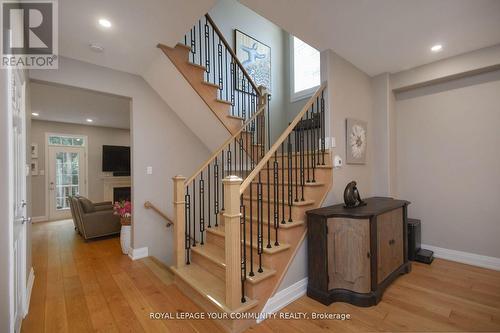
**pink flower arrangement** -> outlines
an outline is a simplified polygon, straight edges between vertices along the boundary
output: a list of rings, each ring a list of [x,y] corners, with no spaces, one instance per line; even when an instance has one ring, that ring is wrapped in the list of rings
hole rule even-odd
[[[131,216],[132,210],[132,205],[130,201],[122,201],[118,202],[115,202],[113,207],[114,213],[114,215],[120,216],[122,225],[130,225]]]

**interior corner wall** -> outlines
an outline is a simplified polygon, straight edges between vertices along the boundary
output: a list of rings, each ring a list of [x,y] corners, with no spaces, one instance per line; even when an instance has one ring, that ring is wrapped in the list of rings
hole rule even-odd
[[[343,202],[343,193],[346,185],[351,181],[356,180],[362,198],[372,196],[372,176],[374,148],[373,142],[374,134],[372,91],[371,80],[369,76],[329,49],[327,58],[328,92],[328,105],[329,119],[327,123],[330,128],[329,134],[335,138],[336,147],[332,149],[332,156],[339,155],[344,162],[342,168],[333,170],[333,187],[323,205],[337,204]],[[367,121],[367,140],[366,163],[359,165],[346,164],[346,121],[347,117]]]
[[[285,78],[288,70],[285,59],[289,51],[286,45],[287,34],[281,28],[234,0],[219,0],[217,3],[209,12],[215,23],[219,28],[231,47],[235,46],[235,28],[257,40],[267,45],[271,48],[271,100],[270,104],[271,132],[271,142],[281,134],[284,129],[288,126],[287,103],[287,99],[289,87]]]
[[[83,62],[68,58],[59,57],[59,70],[30,70],[30,77],[34,79],[107,93],[131,98],[132,181],[133,220],[132,243],[133,248],[148,247],[149,253],[167,264],[173,264],[173,228],[166,228],[164,220],[152,211],[144,208],[144,202],[148,200],[156,205],[169,216],[173,216],[172,197],[173,188],[172,177],[179,174],[188,176],[209,157],[210,153],[206,147],[188,127],[181,121],[177,115],[145,81],[142,77]],[[153,175],[147,175],[145,169],[149,166],[153,166]]]
[[[500,248],[498,238],[500,234],[500,226],[497,207],[500,196],[500,93],[500,70],[497,70],[408,91],[397,95],[396,105],[397,119],[397,167],[398,189],[401,197],[411,202],[408,216],[422,220],[422,244],[454,250],[500,258]]]
[[[74,124],[50,121],[36,120],[32,120],[32,125],[30,133],[32,138],[30,142],[38,144],[38,168],[45,171],[45,176],[39,175],[35,176],[31,176],[32,200],[32,217],[47,217],[46,206],[47,194],[45,177],[48,177],[49,170],[44,170],[46,158],[45,154],[47,145],[45,133],[56,133],[87,136],[88,162],[87,169],[88,179],[87,177],[88,189],[87,197],[92,201],[97,202],[104,202],[104,174],[102,171],[102,145],[130,146],[131,141],[130,134],[130,130],[113,128]],[[130,114],[125,113],[126,117]]]

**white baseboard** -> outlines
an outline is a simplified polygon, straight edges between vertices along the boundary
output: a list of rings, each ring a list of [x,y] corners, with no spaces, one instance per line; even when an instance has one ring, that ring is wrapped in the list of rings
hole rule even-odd
[[[269,314],[274,313],[280,310],[289,304],[306,294],[307,290],[308,279],[307,277],[290,286],[285,289],[278,292],[272,297],[268,300],[263,309],[261,313],[265,314]],[[260,323],[264,319],[259,319],[256,323]],[[262,314],[261,318],[265,318],[266,316]]]
[[[27,283],[26,289],[26,293],[24,303],[24,317],[28,314],[31,296],[34,283],[35,276],[33,267],[31,267]]]
[[[38,216],[36,217],[32,217],[32,222],[35,223],[42,222],[46,222],[48,221],[48,217],[46,216]]]
[[[429,250],[434,251],[434,257],[448,260],[462,263],[471,265],[500,271],[500,258],[493,257],[481,255],[460,251],[442,248],[434,246],[422,244],[421,247]]]
[[[136,249],[131,248],[128,254],[128,255],[132,260],[136,260],[148,257],[148,247],[144,247],[140,248],[136,248]]]

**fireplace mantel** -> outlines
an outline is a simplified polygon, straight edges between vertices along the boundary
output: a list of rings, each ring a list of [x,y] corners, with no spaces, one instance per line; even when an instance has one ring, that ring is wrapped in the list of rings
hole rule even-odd
[[[113,189],[117,187],[127,187],[127,186],[131,187],[131,177],[103,177],[104,187],[104,201],[113,201]]]

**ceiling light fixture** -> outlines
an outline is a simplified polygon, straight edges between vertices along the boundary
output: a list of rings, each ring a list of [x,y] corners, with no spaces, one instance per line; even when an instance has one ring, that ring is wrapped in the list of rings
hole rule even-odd
[[[110,21],[104,18],[100,18],[102,19],[98,19],[100,20],[98,21],[101,26],[105,28],[110,28],[112,25]]]
[[[31,115],[37,117],[39,116],[39,113],[35,112],[32,112]]]
[[[93,119],[89,118],[87,118],[86,121],[90,123],[94,122],[93,121]]]
[[[437,44],[433,46],[432,45],[431,50],[433,52],[440,52],[442,50],[442,46],[441,44]]]

